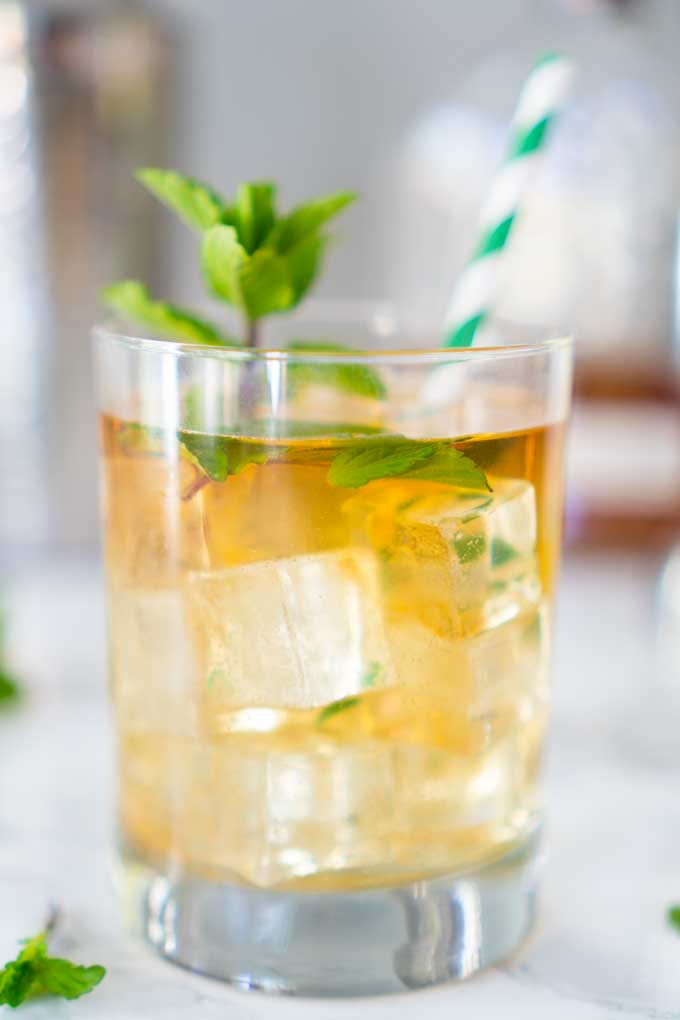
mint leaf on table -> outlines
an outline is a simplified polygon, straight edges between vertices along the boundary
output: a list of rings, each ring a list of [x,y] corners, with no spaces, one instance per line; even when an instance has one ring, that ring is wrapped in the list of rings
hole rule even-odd
[[[0,665],[0,710],[18,699],[19,695],[19,689],[13,678]]]
[[[140,168],[134,175],[150,192],[184,220],[191,227],[200,230],[205,230],[219,222],[230,222],[234,215],[234,209],[226,206],[215,192],[205,184],[172,170],[156,168]]]
[[[679,931],[680,931],[680,905],[673,905],[667,909],[667,919],[670,925]]]
[[[353,364],[349,359],[346,363],[340,359],[335,361],[313,363],[291,361],[287,367],[287,374],[289,394],[305,384],[317,384],[329,386],[347,393],[378,400],[386,398],[386,388],[378,373],[371,367],[361,364]],[[311,353],[351,353],[351,349],[342,345],[323,342],[307,341],[296,341],[287,346],[287,350]]]
[[[219,346],[235,346],[235,342],[230,340],[211,324],[186,310],[165,302],[154,300],[143,283],[133,280],[125,280],[114,283],[103,290],[102,297],[106,304],[121,317],[150,328],[157,333],[169,339]]]
[[[22,943],[23,947],[15,960],[8,962],[0,972],[0,1004],[15,1008],[31,997],[43,994],[52,995],[72,1000],[89,992],[102,980],[106,973],[105,968],[98,965],[84,967],[65,960],[48,956],[45,932]]]
[[[373,480],[389,477],[398,477],[436,482],[472,489],[488,489],[488,483],[484,474],[469,457],[445,442],[411,440],[398,436],[366,439],[342,451],[334,458],[328,473],[328,483],[338,487],[358,488]]]

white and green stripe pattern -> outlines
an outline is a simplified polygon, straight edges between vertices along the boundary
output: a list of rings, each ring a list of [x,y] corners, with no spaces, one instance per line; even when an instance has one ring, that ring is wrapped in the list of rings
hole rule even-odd
[[[480,218],[481,237],[469,263],[456,286],[446,317],[444,347],[471,347],[478,329],[492,308],[496,291],[499,257],[506,246],[518,213],[522,197],[530,182],[537,162],[536,158],[544,146],[551,127],[567,97],[573,73],[573,66],[570,60],[558,53],[549,53],[542,56],[534,67],[522,91],[513,121],[510,146],[504,161],[494,179]]]

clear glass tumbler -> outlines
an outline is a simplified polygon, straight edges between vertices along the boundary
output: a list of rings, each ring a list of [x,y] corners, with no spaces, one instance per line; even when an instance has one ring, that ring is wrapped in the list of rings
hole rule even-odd
[[[538,783],[548,701],[550,606],[559,552],[563,489],[563,433],[570,395],[571,345],[565,338],[464,350],[333,350],[334,343],[365,342],[355,329],[289,326],[298,343],[282,350],[240,350],[183,344],[96,329],[111,676],[118,746],[120,860],[130,921],[169,959],[244,987],[306,995],[352,995],[395,991],[468,975],[508,955],[526,934],[533,918],[541,812]],[[299,336],[327,346],[312,353]]]

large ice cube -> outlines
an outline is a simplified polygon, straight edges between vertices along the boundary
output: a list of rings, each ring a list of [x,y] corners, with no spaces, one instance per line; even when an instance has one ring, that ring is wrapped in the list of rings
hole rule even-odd
[[[115,589],[110,593],[111,654],[112,692],[119,725],[125,733],[189,734],[196,731],[198,712],[195,682],[196,671],[186,632],[185,614],[182,593],[173,589],[162,590]]]
[[[540,593],[536,559],[536,507],[533,485],[523,480],[492,479],[493,492],[488,494],[452,492],[413,498],[397,510],[391,535],[385,547],[388,610],[392,618],[409,615],[442,637],[469,635],[512,619],[538,600]]]
[[[255,885],[268,886],[299,880],[316,873],[346,868],[378,866],[390,857],[389,836],[394,827],[399,795],[395,786],[390,748],[374,744],[360,747],[342,746],[291,751],[276,750],[233,737],[198,740],[155,738],[126,743],[123,762],[122,811],[129,841],[143,848],[181,859],[191,867],[213,874],[234,874]]]
[[[251,706],[305,709],[313,708],[389,682],[390,670],[381,609],[378,560],[370,549],[346,548],[330,552],[261,562],[209,572],[190,573],[186,593],[206,712],[206,725],[219,731],[223,726],[220,714]]]

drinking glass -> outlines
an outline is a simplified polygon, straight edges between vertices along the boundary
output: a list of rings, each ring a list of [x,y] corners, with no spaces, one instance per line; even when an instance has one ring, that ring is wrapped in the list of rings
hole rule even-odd
[[[533,921],[541,818],[539,775],[548,703],[551,600],[559,554],[563,490],[563,435],[570,394],[571,348],[569,339],[495,336],[495,345],[464,350],[400,349],[400,334],[384,315],[370,325],[287,323],[287,349],[235,349],[177,343],[98,327],[94,341],[99,393],[102,490],[112,689],[117,738],[120,871],[129,921],[168,959],[243,987],[305,995],[352,995],[396,991],[472,974],[509,954]]]

